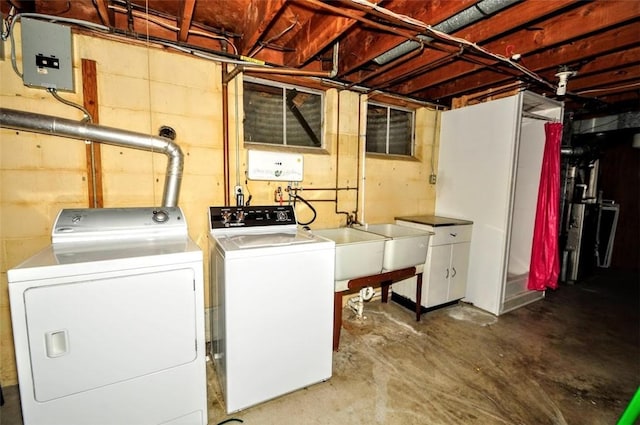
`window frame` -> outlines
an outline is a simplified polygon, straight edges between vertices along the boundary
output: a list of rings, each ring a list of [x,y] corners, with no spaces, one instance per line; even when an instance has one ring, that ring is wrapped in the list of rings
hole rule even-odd
[[[252,77],[243,77],[243,104],[244,106],[244,82],[248,83],[278,88],[282,90],[282,125],[283,139],[282,143],[272,143],[247,140],[244,129],[246,117],[246,112],[243,107],[243,138],[245,144],[274,148],[273,147],[289,149],[301,149],[326,150],[325,141],[325,123],[326,95],[325,91],[292,84]],[[295,90],[299,92],[320,96],[320,134],[316,135],[320,142],[320,146],[310,145],[296,145],[287,143],[287,114],[292,112],[287,107],[286,93],[291,90]]]
[[[408,108],[388,103],[368,101],[367,104],[367,128],[368,126],[368,121],[369,105],[387,109],[386,110],[386,124],[385,147],[385,152],[368,151],[366,147],[366,139],[365,142],[365,148],[366,154],[411,158],[415,158],[416,140],[416,109]],[[411,136],[408,142],[410,146],[410,154],[389,153],[390,141],[389,137],[390,135],[390,122],[391,110],[396,110],[409,113],[411,118]],[[368,136],[368,127],[366,133]]]

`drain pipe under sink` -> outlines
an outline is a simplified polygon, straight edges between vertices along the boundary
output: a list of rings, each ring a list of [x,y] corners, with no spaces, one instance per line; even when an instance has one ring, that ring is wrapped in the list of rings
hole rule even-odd
[[[164,188],[162,206],[169,207],[177,206],[182,178],[184,159],[183,154],[179,146],[170,138],[159,136],[153,136],[140,133],[52,116],[21,111],[4,108],[0,108],[0,127],[84,140],[90,140],[105,144],[136,149],[165,154],[168,159]]]

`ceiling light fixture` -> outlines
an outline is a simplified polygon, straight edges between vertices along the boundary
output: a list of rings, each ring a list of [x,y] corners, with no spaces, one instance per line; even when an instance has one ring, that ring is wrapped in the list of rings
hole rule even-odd
[[[566,66],[561,66],[558,71],[555,75],[559,80],[556,91],[556,95],[561,96],[566,95],[566,89],[569,77],[573,77],[573,76],[577,75],[577,71],[571,70]]]

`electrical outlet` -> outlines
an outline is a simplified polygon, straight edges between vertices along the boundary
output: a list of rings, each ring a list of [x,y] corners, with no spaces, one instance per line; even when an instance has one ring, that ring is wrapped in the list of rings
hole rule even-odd
[[[437,180],[437,178],[436,174],[430,174],[429,179],[429,183],[432,184],[436,184]]]

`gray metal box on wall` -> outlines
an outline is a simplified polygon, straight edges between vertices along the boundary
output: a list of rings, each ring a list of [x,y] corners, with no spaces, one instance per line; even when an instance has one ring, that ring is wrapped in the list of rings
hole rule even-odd
[[[21,20],[23,79],[24,84],[31,87],[53,88],[57,90],[74,91],[73,67],[72,58],[72,40],[70,27],[23,17]]]

